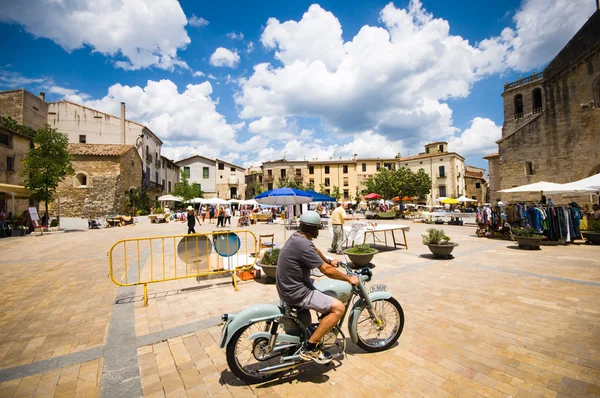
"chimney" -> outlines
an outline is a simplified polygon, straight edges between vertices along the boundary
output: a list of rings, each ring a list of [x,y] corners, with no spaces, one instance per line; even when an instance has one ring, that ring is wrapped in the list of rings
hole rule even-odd
[[[124,144],[126,143],[125,136],[125,130],[126,110],[126,106],[125,102],[121,102],[121,143]]]
[[[357,154],[353,154],[353,160],[357,160]]]
[[[43,92],[39,92],[39,96],[41,100],[45,101],[45,93]]]

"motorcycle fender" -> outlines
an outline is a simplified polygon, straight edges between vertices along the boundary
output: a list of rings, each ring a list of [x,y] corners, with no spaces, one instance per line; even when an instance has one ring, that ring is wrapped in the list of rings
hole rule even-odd
[[[287,343],[300,344],[300,337],[286,334],[278,334],[276,339],[277,343]],[[258,332],[253,334],[248,337],[249,341],[253,341],[259,338],[264,338],[269,340],[271,335],[269,332]]]
[[[357,324],[359,315],[361,311],[366,305],[366,301],[362,299],[358,300],[352,309],[349,318],[348,325],[350,337],[352,342],[356,344],[358,340],[357,329]],[[384,299],[388,299],[392,297],[391,292],[383,291],[377,291],[369,294],[369,298],[372,302],[376,300]]]
[[[229,320],[223,327],[221,338],[219,345],[220,348],[225,348],[227,345],[232,335],[238,330],[256,320],[268,320],[282,315],[282,310],[279,306],[271,304],[259,304],[245,309],[239,313],[229,315]]]

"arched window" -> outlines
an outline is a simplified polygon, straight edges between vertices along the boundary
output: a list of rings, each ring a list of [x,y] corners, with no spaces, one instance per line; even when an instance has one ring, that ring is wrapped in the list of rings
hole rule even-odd
[[[534,114],[543,112],[542,111],[542,95],[541,88],[537,88],[532,91],[532,106],[533,112]]]
[[[598,77],[595,81],[593,85],[593,89],[594,107],[596,108],[600,108],[600,77]]]
[[[84,173],[80,173],[76,174],[76,187],[87,187],[87,175]]]
[[[515,119],[522,118],[523,116],[523,97],[521,94],[517,94],[514,98],[514,115]]]

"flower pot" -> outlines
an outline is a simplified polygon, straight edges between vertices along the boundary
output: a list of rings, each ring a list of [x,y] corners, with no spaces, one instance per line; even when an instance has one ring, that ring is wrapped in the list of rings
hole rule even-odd
[[[439,258],[450,258],[450,255],[454,248],[460,244],[457,243],[450,243],[443,245],[431,244],[427,244],[427,245],[434,256],[434,257]]]
[[[11,236],[13,237],[17,237],[24,236],[24,230],[22,229],[12,229],[11,232]]]
[[[582,236],[589,242],[592,244],[596,245],[600,245],[600,232],[588,231],[581,231]]]
[[[276,278],[276,272],[277,266],[275,265],[266,265],[259,263],[256,264],[261,267],[262,270],[267,277],[269,279],[274,281]]]
[[[519,248],[523,249],[532,250],[538,250],[540,249],[540,245],[541,241],[545,238],[542,236],[534,236],[528,237],[518,236],[514,236],[515,239],[518,243]]]
[[[373,248],[374,251],[370,253],[362,254],[350,253],[347,251],[351,249],[348,249],[343,252],[348,256],[348,257],[352,263],[355,268],[358,267],[362,267],[368,265],[372,260],[374,256],[374,255],[378,253],[378,250],[374,249]]]

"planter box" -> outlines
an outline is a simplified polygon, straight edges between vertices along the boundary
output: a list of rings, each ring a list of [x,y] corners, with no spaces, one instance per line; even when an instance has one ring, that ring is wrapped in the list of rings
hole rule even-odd
[[[259,265],[267,278],[274,281],[276,278],[276,272],[277,266],[275,265],[265,265],[258,263],[257,262],[258,267]]]
[[[368,265],[371,261],[373,259],[374,255],[378,253],[378,251],[374,249],[373,248],[374,252],[365,254],[359,254],[349,253],[347,248],[347,250],[344,250],[344,254],[346,254],[349,258],[352,263],[355,267],[362,267]]]
[[[514,236],[515,239],[518,243],[519,248],[523,249],[534,250],[539,250],[540,248],[540,244],[544,237],[526,237]]]
[[[586,231],[581,231],[582,236],[589,242],[592,244],[596,245],[600,245],[600,232]]]
[[[452,253],[453,249],[459,245],[458,243],[452,243],[444,245],[429,244],[427,245],[434,256],[434,257],[439,258],[450,258]]]
[[[24,236],[25,229],[11,229],[11,236],[14,237]]]
[[[237,271],[237,276],[243,281],[251,280],[260,278],[261,274],[260,270],[251,270],[247,271]]]

